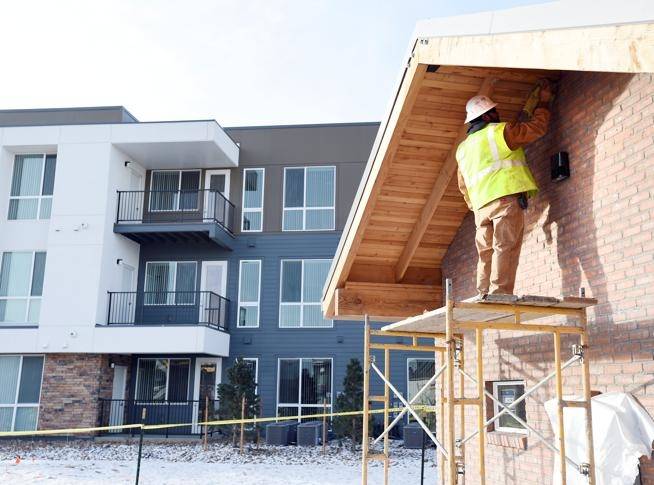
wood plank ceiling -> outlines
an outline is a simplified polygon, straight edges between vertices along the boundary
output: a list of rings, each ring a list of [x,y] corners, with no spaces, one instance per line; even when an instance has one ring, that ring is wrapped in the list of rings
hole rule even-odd
[[[488,93],[498,104],[498,110],[503,120],[514,119],[518,114],[531,90],[540,77],[556,78],[559,74],[555,71],[420,65],[415,72],[415,79],[403,82],[418,81],[414,95],[409,94],[404,101],[393,133],[394,141],[388,144],[386,153],[378,153],[374,163],[384,163],[375,182],[375,197],[370,197],[365,208],[368,215],[356,229],[360,241],[357,248],[346,255],[349,260],[337,286],[333,314],[343,316],[359,316],[367,313],[381,318],[405,316],[436,308],[441,304],[441,267],[443,259],[468,210],[457,186],[454,152],[465,135],[465,103],[477,93]]]

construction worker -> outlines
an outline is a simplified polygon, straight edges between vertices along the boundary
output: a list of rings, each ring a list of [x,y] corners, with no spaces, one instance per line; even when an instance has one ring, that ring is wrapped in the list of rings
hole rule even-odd
[[[527,198],[535,195],[539,189],[527,164],[523,147],[541,137],[547,132],[550,116],[549,105],[552,95],[550,83],[542,80],[539,86],[533,93],[535,108],[527,121],[501,122],[495,103],[489,97],[481,95],[471,98],[466,105],[467,116],[465,122],[470,124],[466,139],[459,145],[456,153],[459,187],[469,208],[474,212],[476,228],[476,245],[479,256],[477,270],[477,292],[482,299],[488,294],[513,294],[524,229],[524,211],[527,207]]]

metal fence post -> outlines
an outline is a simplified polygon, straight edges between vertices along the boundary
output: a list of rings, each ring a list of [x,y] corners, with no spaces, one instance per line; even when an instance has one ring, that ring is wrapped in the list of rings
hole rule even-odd
[[[145,425],[146,417],[146,412],[147,412],[145,407],[142,408],[141,421],[140,433],[138,453],[137,466],[136,474],[135,485],[139,484],[140,469],[142,452],[143,439],[144,431],[143,426]]]

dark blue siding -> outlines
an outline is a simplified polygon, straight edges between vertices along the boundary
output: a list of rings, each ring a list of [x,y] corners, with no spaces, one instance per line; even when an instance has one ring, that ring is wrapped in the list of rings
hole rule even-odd
[[[145,262],[159,260],[228,260],[227,298],[231,301],[228,327],[231,335],[230,357],[223,367],[223,375],[235,357],[258,358],[259,390],[263,403],[265,415],[274,415],[277,398],[277,363],[279,358],[313,357],[333,359],[333,383],[336,394],[341,390],[347,364],[352,357],[362,361],[363,351],[363,326],[361,322],[336,321],[333,328],[321,329],[295,329],[279,328],[278,322],[281,260],[289,258],[311,259],[332,259],[340,237],[340,232],[322,233],[303,233],[287,233],[243,234],[236,238],[233,251],[225,251],[212,244],[155,244],[142,246],[139,280],[139,289],[143,288]],[[260,307],[260,327],[251,329],[236,328],[239,263],[240,259],[262,259],[262,273]],[[398,389],[406,393],[406,357],[432,357],[415,353],[391,352],[392,362],[391,376]],[[372,393],[382,393],[381,382],[374,375]],[[376,354],[378,366],[383,369],[383,353]]]

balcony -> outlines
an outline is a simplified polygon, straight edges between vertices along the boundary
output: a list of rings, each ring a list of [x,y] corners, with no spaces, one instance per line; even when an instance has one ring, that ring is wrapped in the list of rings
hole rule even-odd
[[[231,250],[234,238],[234,206],[221,192],[213,190],[173,190],[169,191],[118,191],[117,215],[113,232],[121,234],[141,244],[155,242],[174,242],[211,241],[226,249]]]
[[[107,326],[203,326],[226,332],[229,306],[229,300],[211,291],[141,292],[109,292],[109,300]]]

